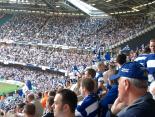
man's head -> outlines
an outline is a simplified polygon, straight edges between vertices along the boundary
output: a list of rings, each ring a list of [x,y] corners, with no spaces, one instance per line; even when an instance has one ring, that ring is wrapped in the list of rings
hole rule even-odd
[[[148,54],[151,52],[150,47],[148,46],[146,46],[143,51],[143,53]]]
[[[83,80],[82,78],[80,89],[82,95],[85,96],[89,94],[90,93],[94,92],[95,88],[95,81],[92,79],[88,78],[84,78]]]
[[[30,103],[28,105],[27,103],[24,107],[24,114],[25,116],[23,117],[34,117],[35,115],[35,113],[36,109],[34,104]]]
[[[117,69],[116,68],[115,63],[114,62],[110,62],[108,66],[108,69],[113,70]]]
[[[125,62],[126,64],[126,55],[124,54],[119,54],[116,59],[116,61],[121,67]]]
[[[30,93],[29,95],[28,93],[27,100],[29,103],[35,99],[35,97],[33,93]]]
[[[64,117],[68,116],[69,117],[70,115],[74,115],[77,104],[77,98],[76,94],[72,91],[68,89],[62,89],[64,90],[60,90],[56,95],[54,99],[53,109],[54,111],[54,116],[57,117]]]
[[[55,97],[56,93],[56,91],[52,90],[50,92],[49,90],[48,96],[52,96]]]
[[[46,102],[46,106],[51,113],[53,110],[52,106],[54,102],[54,97],[53,96],[49,96]]]
[[[18,104],[17,104],[16,108],[16,112],[21,113],[22,113],[23,109],[24,109],[25,103],[20,103]]]
[[[149,45],[151,52],[151,53],[155,53],[155,39],[151,39],[150,41],[150,45]]]
[[[97,71],[101,71],[101,72],[105,71],[105,67],[106,67],[104,63],[103,62],[99,62],[97,65]]]
[[[94,69],[90,68],[86,69],[85,73],[85,77],[90,78],[95,78],[96,74],[96,71]]]
[[[44,93],[44,97],[48,97],[48,91],[45,91]]]
[[[148,84],[146,83],[148,83],[147,72],[143,66],[137,62],[129,62],[127,63],[126,63],[122,66],[117,75],[114,75],[116,76],[112,78],[114,79],[118,79],[119,87],[118,86],[119,96],[120,100],[125,102],[127,105],[131,104],[131,100],[137,99],[136,98],[144,95],[147,91]]]
[[[41,99],[42,97],[42,92],[38,92],[37,95],[37,99]]]

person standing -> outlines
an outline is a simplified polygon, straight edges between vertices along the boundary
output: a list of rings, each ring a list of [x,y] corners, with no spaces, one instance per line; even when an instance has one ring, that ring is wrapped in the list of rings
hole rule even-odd
[[[75,111],[77,104],[77,98],[76,94],[72,91],[68,89],[63,89],[58,92],[57,93],[54,99],[54,104],[52,105],[54,114],[54,117],[75,117]]]
[[[151,81],[155,80],[155,39],[151,39],[150,42],[149,46],[150,48],[151,53],[148,55],[145,61],[145,66],[148,70],[149,74],[148,73],[148,78],[149,82],[153,82]]]
[[[76,116],[77,117],[97,117],[99,112],[98,107],[99,109],[99,106],[98,97],[96,93],[94,93],[95,85],[95,81],[92,79],[88,78],[84,78],[83,80],[82,78],[80,89],[81,93],[84,98],[83,100],[78,103],[75,114]]]

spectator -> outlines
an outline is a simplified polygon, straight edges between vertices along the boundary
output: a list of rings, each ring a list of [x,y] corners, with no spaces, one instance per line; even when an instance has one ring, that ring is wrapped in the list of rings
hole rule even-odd
[[[68,89],[72,88],[71,87],[71,81],[69,80],[67,80],[65,84],[65,88]]]
[[[106,117],[116,117],[114,116],[121,117],[134,117],[132,116],[141,117],[147,117],[145,116],[154,117],[155,115],[155,102],[152,98],[152,96],[151,94],[147,92],[148,85],[147,83],[148,81],[147,72],[142,65],[137,62],[128,62],[122,66],[118,73],[115,77],[116,80],[117,78],[119,83],[118,90],[119,92],[118,97],[115,101],[111,109],[112,110],[108,112]],[[127,107],[125,109],[121,111],[121,110],[123,107]],[[121,113],[118,113],[119,112]]]
[[[56,93],[56,91],[55,90],[51,90],[50,92],[49,90],[48,96],[52,96],[55,97]]]
[[[16,110],[16,115],[15,113],[16,117],[24,117],[24,113],[23,112],[25,104],[26,103],[21,103],[17,105]]]
[[[146,46],[142,54],[141,54],[134,60],[136,61],[140,63],[140,64],[144,66],[145,65],[145,61],[148,55],[149,53],[150,55],[150,49],[147,45],[147,48]]]
[[[36,117],[35,114],[35,105],[31,103],[27,104],[24,106],[24,113],[25,117]]]
[[[78,104],[78,106],[77,106],[75,115],[79,117],[94,117],[98,116],[98,106],[99,106],[98,102],[98,98],[97,94],[94,93],[95,85],[95,81],[92,79],[88,78],[84,78],[81,83],[81,87],[80,88],[82,96],[84,96],[84,99],[80,102]]]
[[[116,59],[116,61],[118,69],[120,69],[123,64],[126,63],[126,55],[124,54],[119,54]]]
[[[149,82],[153,82],[151,81],[155,80],[155,39],[151,39],[153,40],[150,40],[150,45],[149,45],[151,52],[147,57],[145,61],[145,66],[148,70],[149,72],[148,79],[149,77]]]
[[[87,69],[86,69],[84,78],[85,77],[86,78],[90,78],[94,80],[95,82],[95,88],[94,90],[97,94],[98,86],[98,79],[95,78],[96,74],[96,71],[94,69],[90,68],[89,68]]]
[[[89,68],[87,70],[86,68],[85,75],[86,78],[90,78],[94,79],[96,75],[96,71],[94,69],[90,68]]]
[[[54,102],[54,97],[50,97],[52,96],[48,97],[46,104],[47,112],[43,117],[54,117],[53,109],[52,106]]]
[[[42,92],[38,92],[37,95],[37,100],[40,101],[41,101],[42,96]]]
[[[54,99],[53,109],[54,111],[54,117],[74,117],[75,115],[75,109],[77,105],[77,98],[76,94],[72,91],[68,89],[63,89],[59,91],[56,95]]]
[[[114,62],[110,62],[108,65],[108,70],[104,72],[103,77],[104,83],[107,84],[110,77],[114,74],[115,74],[116,70],[116,66],[115,66]]]
[[[42,117],[43,113],[43,109],[41,103],[37,100],[35,98],[34,94],[30,93],[32,94],[28,94],[27,99],[28,103],[31,103],[35,105],[35,116],[33,117]]]
[[[97,65],[97,69],[96,72],[97,70],[95,78],[96,82],[97,83],[98,83],[98,79],[103,78],[103,74],[105,71],[105,67],[106,67],[104,63],[103,62],[99,62]],[[98,84],[97,85],[98,87]]]
[[[109,79],[108,81],[110,82],[108,83],[110,86],[110,87],[105,96],[100,99],[100,108],[101,106],[100,111],[101,111],[100,114],[101,112],[101,117],[105,117],[108,110],[108,107],[113,104],[118,95],[118,84],[117,80],[113,79],[115,78],[115,75],[112,75]]]
[[[46,106],[46,102],[48,98],[48,91],[45,91],[43,98],[42,97],[41,101],[42,106],[45,110]]]
[[[100,99],[102,97],[107,93],[107,90],[104,85],[104,82],[102,78],[101,77],[98,81],[98,86],[97,93]]]

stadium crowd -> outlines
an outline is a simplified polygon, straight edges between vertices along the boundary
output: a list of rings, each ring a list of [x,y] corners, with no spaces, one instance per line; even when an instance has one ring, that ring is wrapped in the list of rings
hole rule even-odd
[[[8,40],[12,40],[16,41],[17,40],[24,41],[28,41],[35,40],[34,36],[35,36],[36,33],[40,31],[40,30],[44,25],[46,23],[47,17],[45,16],[41,16],[30,14],[26,15],[28,14],[22,15],[24,14],[14,14],[9,21],[2,25],[0,29],[1,39]]]
[[[26,41],[28,41],[42,43],[55,44],[72,46],[81,47],[93,47],[97,46],[98,47],[102,45],[110,45],[122,40],[137,33],[138,32],[143,30],[150,26],[154,25],[155,23],[154,17],[134,16],[115,17],[111,19],[104,19],[100,18],[100,19],[87,18],[83,16],[43,16],[35,14],[14,14],[10,20],[1,26],[0,31],[0,36],[2,40]]]
[[[14,80],[24,82],[31,81],[33,88],[29,90],[28,85],[26,90],[22,89],[22,96],[19,91],[10,96],[6,94],[0,97],[0,116],[11,117],[64,117],[134,117],[132,116],[141,117],[147,117],[145,116],[154,117],[155,115],[155,101],[153,100],[155,93],[154,81],[155,77],[154,75],[155,71],[155,40],[151,40],[149,46],[150,50],[141,54],[145,54],[146,54],[143,65],[137,58],[141,55],[138,56],[136,52],[132,52],[127,56],[124,54],[120,54],[116,56],[115,61],[108,61],[108,63],[101,61],[97,63],[95,68],[87,68],[82,71],[78,71],[76,67],[79,67],[84,65],[91,66],[94,57],[92,53],[85,51],[65,50],[46,47],[12,44],[0,44],[0,59],[3,60],[20,62],[24,63],[41,65],[46,66],[50,66],[59,69],[71,70],[73,66],[75,71],[74,75],[77,79],[77,83],[72,83],[70,78],[57,74],[53,74],[43,71],[32,70],[20,67],[21,68],[8,67],[0,66],[0,72],[1,78],[8,80]],[[102,19],[88,19],[75,16],[73,17],[61,16],[55,17],[32,15],[28,14],[24,16],[16,13],[10,21],[1,26],[0,35],[2,40],[27,41],[37,41],[56,44],[62,44],[80,47],[91,47],[112,44],[138,32],[154,24],[154,20],[145,18],[141,16],[137,17],[134,16],[130,18],[117,18],[104,20]],[[148,83],[151,83],[149,92],[148,89]],[[146,69],[146,67],[148,71],[148,75]]]
[[[92,62],[91,62],[94,56],[94,54],[90,52],[84,51],[77,52],[73,50],[66,50],[58,49],[47,47],[43,47],[24,45],[5,44],[1,44],[0,49],[0,59],[2,60],[19,62],[23,63],[40,65],[44,66],[48,66],[57,69],[61,69],[71,71],[73,66],[75,65],[79,67],[84,65],[91,66]]]
[[[139,117],[144,117],[148,115],[151,117],[154,117],[155,101],[153,100],[155,88],[154,84],[154,80],[152,81],[149,89],[150,93],[148,91],[148,85],[149,77],[146,73],[146,69],[144,69],[144,66],[140,64],[142,62],[134,59],[139,62],[128,62],[125,54],[118,54],[115,61],[106,64],[102,62],[97,63],[95,68],[88,68],[84,71],[76,74],[78,82],[74,84],[69,80],[71,79],[67,79],[62,76],[54,75],[48,73],[37,71],[32,71],[24,68],[17,69],[19,68],[7,67],[1,67],[0,70],[1,76],[6,79],[12,79],[25,82],[26,80],[30,80],[36,91],[30,90],[20,97],[20,96],[17,92],[12,98],[8,97],[10,96],[1,98],[1,108],[2,114],[6,114],[6,116],[15,116],[38,117],[46,117],[48,113],[50,117],[61,117],[62,115],[66,117],[96,117],[112,117],[117,115],[117,117],[125,117],[123,116],[132,117],[133,114]],[[153,61],[149,58],[155,53],[155,41],[151,39],[150,44],[150,50],[146,47],[148,51],[147,57],[148,58],[144,60],[148,63]],[[128,60],[133,61],[134,55],[132,51],[129,55],[130,59]],[[147,66],[150,75],[154,69],[150,69],[149,63]],[[19,105],[23,105],[19,115],[18,107]],[[108,110],[110,104],[111,106],[111,111]],[[14,103],[20,102],[21,103],[18,105]],[[71,99],[71,94],[74,98]],[[59,107],[61,104],[62,110]],[[35,112],[31,113],[32,109]],[[144,52],[138,55],[142,55],[145,51]],[[65,99],[63,102],[63,98]],[[152,110],[151,112],[148,110]]]
[[[52,89],[55,90],[59,88],[60,87],[65,86],[65,82],[66,80],[65,76],[59,75],[60,74],[55,74],[43,71],[33,70],[31,70],[27,68],[20,68],[8,67],[0,66],[0,69],[1,79],[9,80],[13,80],[22,82],[31,81],[31,83],[33,87],[33,92],[37,94],[38,92],[42,92],[47,91]],[[24,100],[24,98],[18,96],[20,95],[17,94],[12,96],[7,96],[5,100],[6,101],[0,101],[0,109],[8,110],[13,109],[14,109],[17,103],[25,101]],[[25,93],[28,91],[25,89],[23,89]]]
[[[30,70],[25,68],[21,69],[23,68],[6,67],[2,66],[0,67],[0,71],[1,77],[2,77],[8,80],[13,80],[17,81],[26,82],[28,80],[30,80],[32,84],[33,85],[35,90],[40,91],[44,91],[56,88],[59,85],[57,84],[63,85],[65,82],[65,77],[58,74],[54,74],[42,71],[32,70]]]

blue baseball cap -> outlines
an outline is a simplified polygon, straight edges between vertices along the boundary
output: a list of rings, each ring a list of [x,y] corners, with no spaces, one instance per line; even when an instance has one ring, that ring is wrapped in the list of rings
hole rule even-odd
[[[148,73],[146,69],[143,67],[145,66],[143,66],[137,62],[130,62],[123,64],[123,66],[119,69],[118,74],[114,75],[113,74],[110,78],[110,80],[114,80],[120,78],[121,77],[125,77],[135,79],[144,80],[148,80]]]

